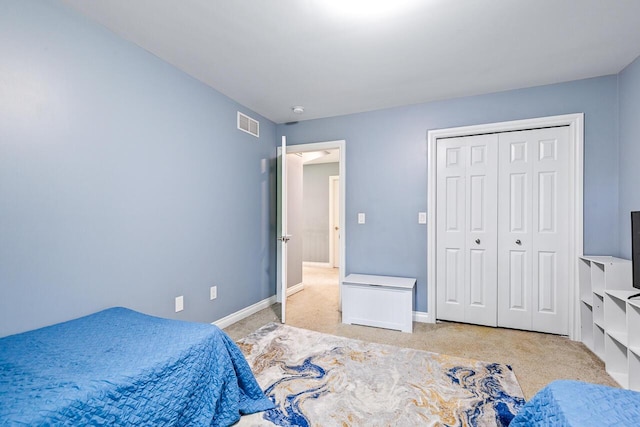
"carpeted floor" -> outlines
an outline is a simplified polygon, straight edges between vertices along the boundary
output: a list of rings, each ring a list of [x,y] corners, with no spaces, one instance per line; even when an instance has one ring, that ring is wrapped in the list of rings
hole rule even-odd
[[[372,342],[416,349],[454,356],[500,363],[511,365],[527,400],[548,383],[556,379],[575,379],[594,383],[618,386],[604,370],[604,364],[581,343],[572,341],[565,337],[539,333],[445,322],[435,324],[415,323],[413,334],[363,326],[342,324],[338,307],[338,277],[336,269],[304,267],[304,290],[289,297],[287,301],[287,324],[297,327],[340,336]],[[274,305],[224,329],[235,340],[239,340],[265,325],[279,320],[280,304]]]

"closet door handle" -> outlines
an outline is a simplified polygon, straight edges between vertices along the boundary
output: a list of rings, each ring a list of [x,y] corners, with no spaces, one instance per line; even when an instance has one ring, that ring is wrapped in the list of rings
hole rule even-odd
[[[518,245],[521,245],[521,240],[519,239],[514,242]]]
[[[476,239],[475,242],[476,244],[480,244],[481,243],[480,239]]]

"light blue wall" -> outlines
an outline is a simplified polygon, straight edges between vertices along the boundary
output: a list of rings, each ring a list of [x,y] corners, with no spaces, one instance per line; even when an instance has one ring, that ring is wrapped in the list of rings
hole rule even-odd
[[[617,117],[617,76],[613,75],[573,82],[402,107],[358,114],[300,122],[294,125],[277,125],[277,135],[287,135],[288,144],[296,144],[346,139],[346,183],[347,273],[368,273],[417,277],[416,310],[427,311],[426,257],[426,226],[417,224],[418,211],[427,211],[427,130],[581,112],[585,112],[584,253],[614,253],[618,251],[617,228],[618,184]],[[366,212],[366,225],[357,225],[357,212]]]
[[[620,184],[619,193],[620,209],[618,214],[620,239],[619,255],[624,258],[631,259],[631,237],[630,212],[634,210],[640,210],[640,67],[640,57],[619,73],[619,137],[620,159],[619,168]]]
[[[417,224],[417,211],[426,211],[426,132],[434,129],[579,112],[585,112],[585,253],[628,255],[628,210],[640,208],[636,160],[640,151],[640,67],[637,60],[619,76],[609,76],[567,83],[436,102],[277,126],[151,55],[53,1],[0,1],[0,285],[0,336],[83,315],[112,305],[123,305],[155,315],[200,321],[212,321],[275,294],[274,195],[273,159],[276,141],[285,133],[290,144],[347,139],[347,271],[414,276],[418,278],[416,310],[426,311],[426,226]],[[237,109],[261,120],[260,140],[234,129]],[[173,298],[185,295],[185,312],[173,313]],[[218,300],[208,301],[208,287],[218,285]],[[356,212],[367,212],[367,224],[356,225]]]
[[[275,262],[272,160],[275,154],[275,125],[150,54],[53,1],[2,0],[0,10],[0,336],[80,316],[110,306],[121,305],[159,316],[209,322],[275,294]],[[237,109],[260,120],[261,138],[256,138],[236,129]],[[173,311],[174,296],[185,296],[185,310],[177,314]],[[209,301],[209,285],[218,285],[218,300]]]

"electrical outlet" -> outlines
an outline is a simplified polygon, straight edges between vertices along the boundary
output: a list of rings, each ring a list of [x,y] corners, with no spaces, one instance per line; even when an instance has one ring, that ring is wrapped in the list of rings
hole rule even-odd
[[[358,225],[359,224],[365,224],[365,213],[358,213],[357,218]]]
[[[213,300],[217,298],[217,286],[214,286],[210,287],[210,300]]]
[[[179,296],[175,298],[175,312],[178,312],[183,311],[184,307],[184,298],[183,296]]]

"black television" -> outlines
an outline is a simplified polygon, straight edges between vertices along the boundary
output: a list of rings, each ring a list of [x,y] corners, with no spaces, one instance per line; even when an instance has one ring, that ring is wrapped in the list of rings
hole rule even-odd
[[[640,289],[640,211],[631,211],[631,247],[632,269],[632,286],[635,288]],[[630,296],[629,299],[640,296],[640,293]]]

